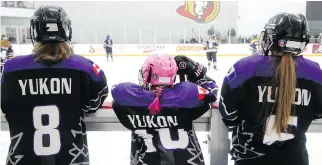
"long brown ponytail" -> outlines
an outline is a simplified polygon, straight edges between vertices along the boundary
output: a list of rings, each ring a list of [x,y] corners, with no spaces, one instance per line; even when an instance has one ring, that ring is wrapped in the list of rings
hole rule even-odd
[[[278,80],[277,106],[276,113],[275,122],[273,126],[273,130],[275,127],[278,134],[279,134],[288,128],[288,122],[290,118],[293,104],[295,99],[296,87],[297,82],[296,81],[296,76],[295,63],[293,57],[290,55],[283,55],[276,71],[276,80]]]

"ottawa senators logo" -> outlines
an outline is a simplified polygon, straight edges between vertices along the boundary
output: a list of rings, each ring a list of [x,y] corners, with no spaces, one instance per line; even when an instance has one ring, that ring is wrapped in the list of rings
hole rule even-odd
[[[220,2],[218,1],[211,1],[197,0],[195,1],[185,1],[185,4],[181,6],[176,10],[179,15],[183,16],[192,20],[196,22],[197,23],[208,23],[212,21],[218,16],[220,9]]]

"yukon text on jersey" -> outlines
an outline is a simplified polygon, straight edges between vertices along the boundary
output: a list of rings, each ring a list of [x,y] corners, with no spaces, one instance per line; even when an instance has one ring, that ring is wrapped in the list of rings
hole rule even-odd
[[[28,94],[29,95],[39,95],[58,94],[71,94],[72,80],[71,78],[38,78],[34,79],[28,79],[18,80],[19,84],[21,88],[21,93],[23,96]]]
[[[127,115],[127,116],[134,128],[147,128],[145,127],[154,128],[158,128],[171,127],[178,126],[177,117],[175,116],[151,116],[133,115]]]
[[[273,88],[270,86],[258,86],[259,98],[259,102],[263,102],[265,98],[266,100],[267,98],[267,102],[271,103],[275,102],[276,97],[275,97],[277,93],[278,88],[276,88],[276,90],[273,96]],[[311,97],[311,93],[309,90],[305,89],[296,88],[295,99],[294,104],[297,105],[301,105],[308,106],[310,102]],[[266,95],[264,98],[264,94]]]

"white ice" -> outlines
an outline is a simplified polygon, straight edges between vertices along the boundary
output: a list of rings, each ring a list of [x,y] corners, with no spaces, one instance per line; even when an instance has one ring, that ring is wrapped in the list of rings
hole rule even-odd
[[[130,132],[112,131],[114,132],[88,132],[88,137],[91,165],[130,165]],[[114,62],[107,63],[105,56],[94,56],[89,58],[98,64],[104,71],[110,88],[115,84],[122,82],[133,82],[137,83],[138,77],[138,71],[145,57],[114,57]],[[307,133],[307,146],[309,153],[310,165],[321,165],[320,159],[322,150],[322,133]],[[230,68],[240,57],[226,57],[220,56],[218,59],[218,65],[219,71],[209,70],[208,75],[217,81],[218,86],[221,86],[224,77]],[[10,137],[8,131],[2,131],[0,134],[0,165],[5,165],[6,156],[8,151],[9,141]],[[206,164],[210,165],[208,149],[208,145],[202,142],[206,141],[207,132],[197,132],[197,135],[206,160]],[[201,63],[206,66],[207,64],[205,57],[191,57],[192,59]],[[308,57],[317,62],[322,63],[322,57]],[[106,101],[110,101],[113,99],[109,96]],[[231,160],[228,165],[234,165]]]

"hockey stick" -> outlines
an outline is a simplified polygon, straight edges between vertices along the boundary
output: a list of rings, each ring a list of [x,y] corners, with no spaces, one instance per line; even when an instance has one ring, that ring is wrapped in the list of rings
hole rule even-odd
[[[194,28],[192,28],[192,33],[195,38],[199,40],[200,38],[200,42],[203,43],[203,40],[201,36],[197,36],[195,32],[194,33]]]

